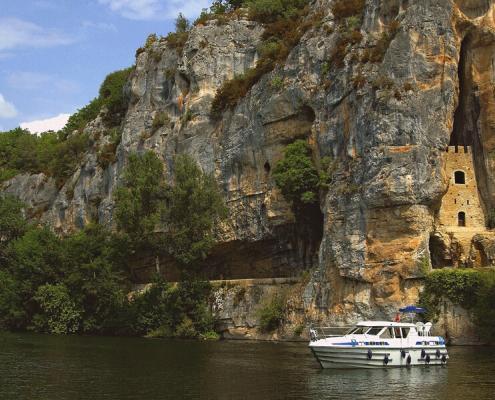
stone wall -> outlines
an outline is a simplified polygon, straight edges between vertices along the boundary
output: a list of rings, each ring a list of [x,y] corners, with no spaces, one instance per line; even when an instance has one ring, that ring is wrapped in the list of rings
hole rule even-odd
[[[478,345],[486,343],[481,338],[474,322],[472,314],[470,312],[458,305],[454,305],[451,301],[444,299],[440,301],[440,310],[439,319],[433,326],[432,334],[436,335],[440,335],[444,337],[449,344],[456,345]]]
[[[216,330],[220,332],[224,338],[231,339],[285,340],[300,340],[308,337],[308,323],[303,319],[294,319],[294,304],[292,297],[301,293],[303,286],[300,279],[291,278],[276,278],[272,279],[213,281],[213,292],[211,302],[211,306],[217,321]],[[277,297],[283,301],[293,305],[287,308],[281,328],[273,332],[264,333],[259,330],[259,313],[262,308],[267,306],[273,299]],[[299,312],[304,311],[299,308]]]

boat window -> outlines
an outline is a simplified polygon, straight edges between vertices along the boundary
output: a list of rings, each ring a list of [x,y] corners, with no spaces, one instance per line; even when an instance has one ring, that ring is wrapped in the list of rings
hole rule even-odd
[[[378,335],[383,328],[384,327],[374,327],[370,329],[367,333],[369,335]]]
[[[402,330],[402,336],[403,338],[407,338],[408,334],[409,334],[410,328],[401,328]]]
[[[401,338],[401,328],[399,327],[394,327],[395,338]]]
[[[353,334],[362,334],[366,333],[369,329],[369,327],[358,327],[353,331],[350,332]]]
[[[380,336],[382,338],[394,338],[393,329],[392,327],[387,327]]]

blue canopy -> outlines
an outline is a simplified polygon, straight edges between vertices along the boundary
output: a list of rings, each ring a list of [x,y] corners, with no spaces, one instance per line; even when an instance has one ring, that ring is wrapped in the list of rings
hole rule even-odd
[[[400,312],[407,313],[424,313],[426,310],[424,308],[418,307],[411,305],[404,307],[399,309]]]

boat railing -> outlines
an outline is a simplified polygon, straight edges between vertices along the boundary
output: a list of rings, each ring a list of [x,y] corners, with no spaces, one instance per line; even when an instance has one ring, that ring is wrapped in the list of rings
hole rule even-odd
[[[325,338],[342,336],[346,334],[353,326],[327,326],[325,327],[310,327],[310,336],[312,340],[315,340]]]

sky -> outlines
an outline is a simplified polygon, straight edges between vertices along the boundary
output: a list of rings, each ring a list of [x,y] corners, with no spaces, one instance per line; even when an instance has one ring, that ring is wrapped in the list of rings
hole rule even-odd
[[[189,1],[185,0],[0,0],[0,132],[20,126],[30,129],[33,133],[62,127],[69,116],[97,96],[100,84],[108,73],[133,65],[135,60],[135,50],[143,45],[149,34],[165,35],[174,29],[174,20],[180,11],[192,20],[205,8],[211,4],[210,0]]]

